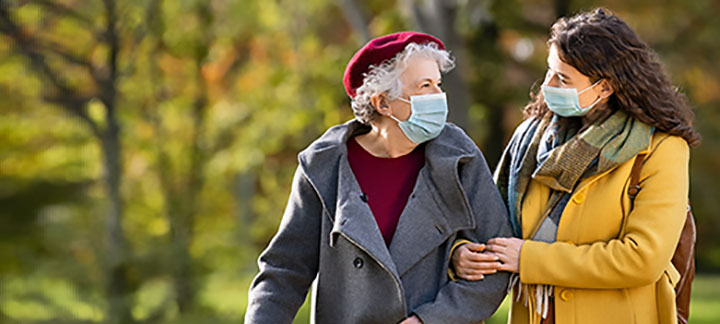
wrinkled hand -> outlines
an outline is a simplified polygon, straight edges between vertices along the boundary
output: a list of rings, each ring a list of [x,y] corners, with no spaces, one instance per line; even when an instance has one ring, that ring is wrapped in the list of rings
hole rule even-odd
[[[489,240],[486,249],[499,257],[499,260],[503,263],[499,266],[498,270],[513,272],[515,273],[519,272],[519,261],[521,248],[524,242],[524,240],[516,238],[494,238]]]
[[[460,246],[456,249],[451,257],[454,271],[459,278],[470,281],[483,280],[485,275],[495,273],[499,270],[501,265],[499,261],[499,257],[493,253],[487,252],[485,244],[472,243],[468,243]]]
[[[401,322],[398,324],[423,324],[423,322],[415,315],[412,316],[405,319]]]

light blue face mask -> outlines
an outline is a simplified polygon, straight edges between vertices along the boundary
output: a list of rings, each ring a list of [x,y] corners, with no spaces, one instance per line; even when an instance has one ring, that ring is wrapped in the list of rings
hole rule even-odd
[[[398,122],[399,126],[405,135],[415,144],[420,144],[438,136],[444,127],[448,112],[447,102],[445,93],[438,93],[434,94],[411,96],[409,101],[403,98],[398,99],[407,102],[411,105],[411,114],[407,121],[401,121],[390,114],[391,118]]]
[[[542,91],[544,96],[544,100],[550,110],[556,114],[564,117],[583,116],[597,104],[602,98],[599,97],[596,101],[586,107],[580,107],[579,100],[579,95],[599,84],[602,79],[600,79],[592,85],[579,92],[574,88],[561,88],[548,86],[544,84],[542,86]]]

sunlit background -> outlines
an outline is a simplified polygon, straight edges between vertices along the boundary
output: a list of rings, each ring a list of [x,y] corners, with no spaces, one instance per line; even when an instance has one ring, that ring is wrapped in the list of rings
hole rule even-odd
[[[0,323],[242,323],[249,283],[257,269],[255,259],[277,228],[289,191],[297,153],[327,128],[353,118],[342,85],[342,72],[353,52],[372,37],[403,30],[425,31],[440,37],[457,58],[458,68],[444,78],[453,122],[463,127],[480,147],[493,167],[511,131],[522,118],[521,110],[544,75],[548,29],[558,17],[603,5],[623,17],[657,52],[672,79],[689,98],[697,115],[696,125],[705,140],[691,155],[691,202],[698,224],[697,265],[699,274],[694,287],[691,323],[720,323],[720,109],[720,0],[565,1],[561,0],[147,0],[0,0]],[[507,311],[505,305],[489,323],[501,323]],[[296,322],[308,323],[307,305]]]

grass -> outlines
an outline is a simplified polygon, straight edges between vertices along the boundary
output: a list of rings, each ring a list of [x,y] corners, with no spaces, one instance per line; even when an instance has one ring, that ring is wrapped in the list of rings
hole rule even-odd
[[[5,280],[0,291],[0,317],[7,316],[0,321],[11,323],[53,323],[76,322],[81,319],[93,324],[103,322],[101,307],[96,305],[92,299],[82,298],[73,290],[71,285],[59,280],[31,278],[26,280]],[[190,313],[179,316],[177,309],[164,304],[172,293],[171,283],[160,280],[148,283],[139,289],[136,306],[132,313],[139,319],[147,319],[147,315],[159,308],[166,309],[162,323],[171,324],[216,323],[221,324],[242,322],[247,304],[247,292],[254,273],[245,273],[239,276],[235,271],[211,274],[205,282],[205,286],[199,293],[200,308]],[[701,324],[720,323],[720,274],[710,275],[698,275],[693,283],[690,324]],[[493,317],[487,320],[485,324],[499,324],[507,322],[509,303],[507,299]],[[295,324],[309,324],[310,304],[308,297],[296,317]]]
[[[698,275],[693,282],[691,299],[690,314],[689,324],[715,324],[720,323],[720,275]]]

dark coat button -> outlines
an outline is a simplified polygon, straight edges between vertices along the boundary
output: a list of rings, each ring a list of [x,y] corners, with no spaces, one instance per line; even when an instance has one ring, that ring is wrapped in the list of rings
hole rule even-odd
[[[360,195],[361,200],[366,203],[368,202],[368,196],[364,193]]]
[[[358,257],[353,261],[353,265],[357,268],[362,268],[362,267],[364,263],[362,259]]]

